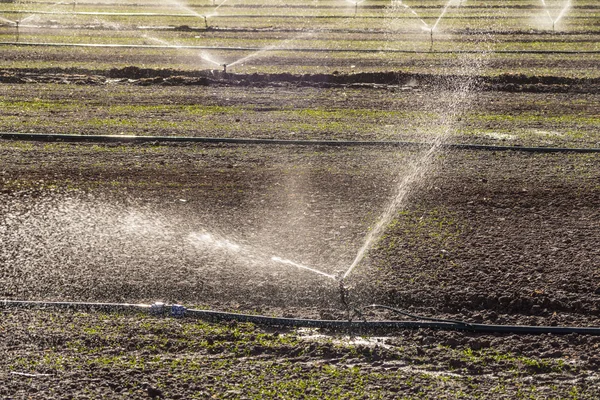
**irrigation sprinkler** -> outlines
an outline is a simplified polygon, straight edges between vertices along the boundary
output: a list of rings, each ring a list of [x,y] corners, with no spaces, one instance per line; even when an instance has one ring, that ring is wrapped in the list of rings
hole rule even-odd
[[[346,0],[349,2],[354,4],[355,14],[354,12],[354,17],[356,17],[358,12],[358,5],[362,3],[367,0]]]
[[[433,50],[434,43],[433,36],[433,28],[431,28],[430,31],[430,36],[431,46],[431,50]]]
[[[429,26],[425,27],[422,27],[423,31],[428,32],[430,37],[430,51],[432,51],[434,46],[434,37],[433,35],[435,27],[431,27]]]
[[[15,21],[16,35],[16,40],[14,41],[19,42],[19,27],[20,21],[18,20]]]
[[[225,64],[222,64],[223,68],[223,74],[227,74],[227,64],[223,63]]]
[[[205,28],[208,29],[207,15],[206,17],[206,15],[202,15],[203,18],[205,23]]]
[[[555,32],[556,24],[563,18],[570,7],[571,5],[571,0],[566,0],[565,4],[558,14],[558,16],[554,17],[552,16],[546,3],[545,0],[541,0],[544,9],[548,18],[552,24],[552,30],[553,34]]]

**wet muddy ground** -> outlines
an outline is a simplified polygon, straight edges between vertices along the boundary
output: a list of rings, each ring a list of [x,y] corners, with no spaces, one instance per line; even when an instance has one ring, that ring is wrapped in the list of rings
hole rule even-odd
[[[479,151],[420,147],[344,147],[157,143],[73,143],[0,140],[0,299],[107,302],[180,303],[189,307],[283,317],[384,320],[414,319],[388,311],[362,308],[376,302],[420,316],[499,325],[600,326],[600,154]],[[253,139],[348,140],[465,143],[519,147],[600,148],[600,108],[595,3],[579,1],[552,33],[544,9],[538,4],[451,6],[432,47],[411,11],[380,5],[305,5],[290,12],[288,4],[272,2],[240,11],[261,13],[261,18],[216,18],[207,22],[197,18],[18,14],[30,20],[17,39],[23,42],[225,46],[221,50],[31,46],[4,43],[0,57],[0,132],[248,138]],[[247,324],[96,311],[6,308],[0,301],[0,399],[193,398],[304,398],[315,399],[600,398],[600,336],[484,334],[421,329],[386,332],[333,332],[324,330],[271,328]],[[347,271],[367,235],[406,176],[411,176],[405,199],[384,231],[346,281],[343,293],[336,278]],[[432,23],[443,8],[441,3],[414,8],[417,15]],[[335,18],[279,18],[285,12],[336,14]],[[3,25],[0,34],[5,42],[17,41],[12,24]],[[237,46],[288,50],[259,52],[233,48]],[[334,51],[291,51],[299,47]],[[512,51],[459,53],[480,49]],[[201,13],[215,6],[202,3]]]
[[[56,300],[175,302],[206,308],[285,316],[343,319],[347,317],[336,283],[326,277],[271,261],[274,255],[335,275],[348,267],[369,228],[394,193],[395,184],[423,154],[414,148],[353,148],[199,145],[65,144],[4,141],[0,143],[3,231],[1,297]],[[125,315],[43,311],[2,310],[3,396],[47,398],[82,397],[184,397],[252,398],[280,396],[386,398],[411,397],[468,398],[481,397],[514,398],[519,396],[596,398],[599,394],[597,348],[600,342],[592,336],[492,335],[430,331],[404,331],[366,342],[334,334],[321,337],[314,332],[274,330],[242,324],[232,325]],[[600,158],[595,154],[529,154],[518,152],[442,152],[410,192],[404,207],[349,280],[351,308],[382,302],[420,315],[499,324],[600,326],[599,224],[600,218]],[[367,319],[397,319],[396,314],[365,312]]]

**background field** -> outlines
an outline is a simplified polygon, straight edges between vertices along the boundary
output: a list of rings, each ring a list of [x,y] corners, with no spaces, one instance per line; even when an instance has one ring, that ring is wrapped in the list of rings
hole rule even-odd
[[[226,0],[215,4],[209,0],[182,3],[153,1],[0,2],[0,133],[101,135],[166,137],[409,142],[420,146],[245,145],[159,142],[66,143],[0,139],[0,298],[35,300],[180,303],[193,307],[278,316],[343,320],[353,310],[377,302],[421,315],[492,324],[600,326],[600,157],[598,152],[529,153],[517,150],[526,146],[579,150],[600,148],[600,5],[590,0],[574,1],[551,29],[566,2],[525,0],[388,2]],[[426,330],[393,332],[382,338],[357,333],[292,330],[126,314],[0,308],[0,398],[27,398],[590,398],[600,397],[598,336],[477,334]],[[338,281],[272,260],[277,256],[339,277],[347,269],[392,198],[399,193],[407,195],[347,281],[349,307],[342,300]],[[461,143],[501,146],[518,151],[481,151],[442,146]],[[362,317],[371,320],[403,318],[390,312],[367,310]],[[448,4],[432,36],[422,27],[433,26]]]

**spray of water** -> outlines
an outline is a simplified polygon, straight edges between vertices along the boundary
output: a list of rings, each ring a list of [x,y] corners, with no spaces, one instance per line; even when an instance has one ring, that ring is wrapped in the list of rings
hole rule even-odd
[[[406,4],[401,1],[394,3],[393,7],[397,8],[397,7],[401,6],[416,17],[420,22],[423,26],[423,30],[430,32],[435,31],[441,21],[446,14],[449,8],[454,5],[459,7],[463,4],[458,0],[448,0],[445,4],[440,14],[436,20],[433,25],[428,24],[413,8]]]
[[[62,0],[57,2],[46,6],[42,9],[45,11],[51,10],[54,6],[58,5],[63,4]],[[24,18],[19,22],[24,23],[34,19],[38,17],[38,15],[36,14],[32,14],[27,17]]]
[[[191,8],[185,5],[178,1],[174,0],[168,0],[168,3],[173,5],[185,11],[190,14],[200,18],[204,18],[204,15],[198,13]]]
[[[0,217],[0,264],[4,266],[0,271],[0,297],[84,297],[120,296],[120,293],[104,293],[102,288],[110,287],[125,291],[128,286],[161,288],[179,280],[185,281],[183,287],[191,287],[207,277],[216,282],[223,280],[238,282],[240,276],[263,274],[265,278],[279,271],[292,269],[331,279],[335,277],[320,270],[302,265],[275,255],[261,245],[227,237],[201,227],[199,221],[184,221],[148,208],[63,195],[51,195],[38,198],[19,195],[15,196],[3,196]]]
[[[548,18],[550,21],[552,25],[552,30],[555,30],[555,27],[560,21],[564,17],[571,6],[571,0],[567,0],[564,5],[561,9],[558,15],[557,15],[555,19],[551,14],[548,6],[545,0],[541,0],[541,2],[543,6]]]
[[[222,2],[217,5],[213,11],[213,14],[212,12],[211,16],[216,15],[218,11],[228,0],[223,0]]]
[[[462,5],[462,1],[458,0],[448,0],[444,5],[440,14],[436,20],[432,25],[428,24],[413,8],[399,0],[392,3],[392,8],[396,9],[402,7],[409,12],[419,20],[422,25],[421,29],[426,32],[430,34],[431,45],[433,48],[433,33],[437,30],[438,26],[446,14],[448,10],[451,6],[455,6],[459,7]]]
[[[458,81],[452,84],[453,88],[450,92],[449,99],[439,120],[427,125],[432,129],[439,127],[440,131],[435,135],[429,148],[413,162],[407,173],[399,177],[399,182],[393,197],[375,224],[369,232],[352,263],[341,279],[347,278],[363,260],[368,251],[381,236],[398,211],[404,205],[412,190],[424,181],[428,173],[434,165],[434,160],[442,145],[454,131],[461,116],[469,105],[474,94],[474,87],[475,81],[465,73]],[[483,59],[479,59],[468,68],[470,73],[481,68]]]
[[[8,23],[9,24],[16,25],[17,23],[18,22],[14,21],[1,17],[0,18],[0,22]]]
[[[333,275],[324,272],[317,269],[296,263],[290,260],[284,259],[275,256],[270,259],[273,261],[279,263],[283,265],[289,265],[299,269],[306,270],[319,275],[324,276],[330,279],[337,280],[337,278]]]
[[[145,33],[142,37],[154,42],[170,47],[174,49],[179,49],[188,52],[192,52],[193,50],[181,48],[183,47],[178,45],[146,34]],[[201,51],[198,55],[199,58],[213,65],[218,66],[222,66],[224,63],[215,59],[204,51]]]
[[[251,59],[258,57],[262,55],[266,52],[285,47],[291,42],[300,39],[313,35],[313,32],[309,31],[308,32],[304,32],[297,35],[289,39],[283,41],[276,44],[265,47],[259,50],[244,57],[233,62],[228,64],[229,67],[241,64]]]

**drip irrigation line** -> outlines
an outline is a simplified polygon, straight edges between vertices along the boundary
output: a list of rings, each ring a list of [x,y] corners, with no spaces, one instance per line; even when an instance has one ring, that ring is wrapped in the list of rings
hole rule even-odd
[[[151,49],[182,49],[216,51],[272,52],[298,52],[321,53],[393,53],[416,54],[513,54],[517,55],[526,54],[538,54],[542,55],[563,54],[575,55],[600,54],[600,50],[491,50],[416,50],[394,49],[356,49],[346,48],[342,49],[328,48],[313,48],[269,47],[265,48],[255,47],[245,47],[182,45],[157,45],[135,44],[91,43],[52,43],[11,41],[13,42],[0,42],[0,46],[26,46],[49,47],[72,47],[95,48]]]
[[[266,28],[246,27],[198,26],[198,27],[183,25],[139,25],[126,27],[118,29],[108,28],[101,23],[94,24],[70,25],[47,25],[41,24],[37,25],[31,24],[19,25],[24,28],[66,30],[125,31],[163,31],[176,32],[180,31],[189,32],[227,32],[240,33],[244,32],[255,33],[306,33],[307,29],[299,28],[270,27]],[[541,30],[484,30],[444,29],[443,34],[470,36],[499,35],[542,36],[552,34],[553,38],[560,36],[600,35],[600,31],[590,30],[575,30],[563,31]],[[363,29],[349,28],[321,28],[310,31],[319,34],[337,33],[350,34],[387,35],[391,34],[398,35],[419,35],[423,33],[412,30],[394,30],[367,28]],[[14,27],[14,24],[3,24],[0,20],[0,26]],[[590,40],[572,40],[570,43],[586,42]]]
[[[426,17],[407,16],[371,15],[356,15],[352,14],[342,15],[305,15],[299,14],[295,15],[285,14],[220,14],[210,15],[206,17],[214,18],[229,19],[245,18],[268,19],[362,19],[406,20],[408,19],[417,20],[436,20],[439,18],[434,16]],[[201,14],[179,13],[165,13],[143,12],[136,13],[128,12],[103,12],[93,11],[87,12],[83,11],[79,12],[75,11],[47,11],[25,10],[0,10],[4,14],[50,15],[99,16],[151,17],[170,17],[199,19],[205,16]],[[479,20],[483,18],[487,20],[524,19],[530,19],[532,16],[522,15],[511,16],[507,15],[473,16],[466,16],[445,16],[444,19],[465,20]],[[562,19],[594,19],[587,15],[568,15]]]
[[[424,148],[431,147],[432,143],[396,141],[355,141],[333,140],[303,140],[269,139],[232,138],[220,137],[187,137],[165,136],[137,136],[115,135],[82,135],[4,132],[0,132],[0,139],[30,141],[55,142],[79,142],[112,143],[116,142],[127,143],[152,143],[156,144],[171,143],[201,143],[224,144],[257,145],[284,145],[303,146],[364,147],[372,146],[385,147],[420,147]],[[534,153],[600,153],[600,148],[570,148],[548,147],[503,146],[471,144],[441,144],[440,147],[449,149],[495,151],[516,151]]]
[[[97,303],[59,302],[0,300],[0,308],[41,308],[45,309],[50,308],[93,311],[120,312],[129,311],[136,312],[148,312],[156,316],[189,317],[215,322],[232,321],[268,326],[299,328],[322,328],[347,331],[390,331],[406,329],[430,329],[462,331],[484,333],[537,334],[579,334],[600,336],[600,327],[544,326],[472,324],[460,321],[454,322],[441,320],[437,321],[365,321],[323,320],[273,317],[224,312],[210,310],[188,309],[181,305],[167,305],[163,303],[143,304]]]
[[[449,319],[445,319],[430,317],[415,315],[417,314],[412,314],[400,309],[384,305],[373,304],[371,305],[365,306],[360,309],[362,311],[366,309],[383,309],[391,311],[401,315],[420,320],[424,320],[436,322],[452,323],[454,324],[471,325],[463,321]]]

